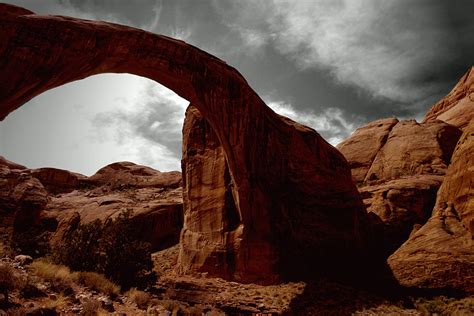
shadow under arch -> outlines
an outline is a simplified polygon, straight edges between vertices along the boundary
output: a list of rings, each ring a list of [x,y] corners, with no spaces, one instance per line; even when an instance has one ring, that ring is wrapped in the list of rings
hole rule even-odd
[[[230,278],[242,281],[270,283],[294,268],[281,267],[291,261],[299,271],[299,265],[306,265],[305,271],[311,269],[308,263],[316,262],[330,266],[342,257],[349,257],[362,246],[365,216],[359,194],[351,179],[350,170],[343,156],[313,130],[274,113],[251,88],[239,72],[219,59],[185,42],[122,25],[58,16],[42,16],[15,6],[0,4],[0,120],[35,96],[47,90],[72,81],[103,73],[130,73],[151,79],[165,86],[190,102],[210,125],[223,149],[233,185],[232,193],[241,221],[237,235],[232,237],[235,267]]]

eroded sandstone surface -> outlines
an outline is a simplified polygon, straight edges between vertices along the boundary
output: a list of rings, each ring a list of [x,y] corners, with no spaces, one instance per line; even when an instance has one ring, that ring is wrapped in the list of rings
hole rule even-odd
[[[474,293],[474,169],[474,120],[470,121],[458,143],[446,176],[438,193],[433,215],[426,224],[413,234],[388,260],[396,278],[404,285],[413,287],[430,288],[448,288],[465,291],[470,293]]]
[[[360,128],[342,143],[338,147],[348,160],[352,168],[353,179],[357,182],[364,204],[378,235],[380,244],[378,248],[388,255],[398,248],[408,237],[413,228],[417,225],[422,225],[430,218],[436,198],[436,193],[442,182],[451,158],[456,143],[461,134],[460,130],[454,126],[438,120],[423,123],[419,123],[414,120],[399,121],[392,118],[372,122]]]
[[[471,67],[455,86],[449,94],[433,106],[424,118],[424,122],[432,121],[436,119],[444,121],[457,127],[463,131],[474,117],[474,67]]]

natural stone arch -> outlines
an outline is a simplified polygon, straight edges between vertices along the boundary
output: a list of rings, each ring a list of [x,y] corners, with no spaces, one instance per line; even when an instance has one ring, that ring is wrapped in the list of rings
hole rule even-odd
[[[357,190],[351,180],[350,170],[343,156],[325,141],[313,130],[278,115],[268,108],[237,71],[222,61],[182,41],[121,25],[56,16],[40,16],[21,8],[0,3],[0,120],[33,97],[47,90],[75,80],[102,73],[129,73],[149,78],[169,88],[192,103],[211,127],[223,149],[233,186],[232,193],[241,222],[234,230],[229,246],[233,250],[231,271],[223,272],[218,266],[214,274],[244,281],[272,282],[291,273],[290,262],[299,273],[317,262],[321,266],[331,265],[353,256],[362,243],[361,225],[364,225],[365,217]],[[205,265],[200,267],[188,267],[183,270],[206,269]],[[217,240],[229,239],[217,231]],[[209,244],[216,240],[201,240],[202,244]]]

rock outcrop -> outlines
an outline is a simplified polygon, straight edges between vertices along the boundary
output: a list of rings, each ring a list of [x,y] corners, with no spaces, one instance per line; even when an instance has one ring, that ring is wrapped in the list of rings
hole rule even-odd
[[[32,176],[39,180],[42,184],[49,192],[53,194],[70,192],[76,189],[81,185],[82,181],[86,181],[87,177],[81,174],[72,172],[65,170],[54,168],[40,168],[31,170]]]
[[[389,135],[386,144],[380,149],[367,173],[365,180],[366,183],[371,183],[379,181],[385,181],[402,177],[425,174],[434,174],[441,175],[445,174],[448,165],[456,143],[462,133],[455,127],[446,123],[439,121],[418,124],[415,120],[400,121],[394,126]]]
[[[392,129],[399,121],[395,118],[388,118],[386,119],[382,119],[371,122],[359,128],[347,139],[337,145],[337,147],[345,157],[349,163],[354,181],[359,184],[365,180],[367,173],[371,166],[377,154],[385,144]]]
[[[405,242],[414,228],[423,225],[430,218],[436,198],[436,194],[442,182],[444,177],[439,175],[417,175],[413,176],[391,180],[378,184],[364,186],[359,189],[368,213],[371,217],[374,227],[378,232],[377,249],[383,252],[385,257],[393,253],[401,244]]]
[[[406,286],[422,288],[444,288],[464,291],[470,293],[474,293],[474,174],[474,120],[470,121],[458,143],[446,176],[438,193],[433,215],[428,222],[411,236],[388,260],[389,264],[400,283]]]
[[[239,233],[238,229],[241,225],[241,221],[232,192],[232,183],[224,152],[212,128],[195,107],[191,106],[187,108],[183,131],[183,153],[182,162],[184,193],[183,197],[185,218],[181,239],[179,265],[181,272],[200,271],[216,274],[229,278],[234,268],[233,263],[235,235]]]
[[[435,203],[437,190],[441,184],[455,146],[461,134],[459,129],[442,121],[436,120],[425,123],[418,123],[414,120],[400,121],[393,119],[383,119],[368,124],[360,128],[346,140],[338,146],[347,159],[352,168],[353,178],[357,183],[366,209],[379,236],[378,240],[380,244],[378,248],[386,255],[390,254],[400,246],[408,237],[414,226],[424,224],[429,218]]]
[[[82,180],[80,187],[76,190],[52,196],[49,203],[45,207],[42,216],[46,218],[53,218],[58,222],[58,227],[51,237],[52,244],[60,242],[64,235],[80,223],[88,223],[95,220],[100,220],[105,223],[108,218],[113,218],[122,212],[131,211],[130,219],[135,227],[141,232],[140,236],[141,240],[151,243],[153,250],[159,250],[178,242],[183,220],[182,203],[181,174],[177,172],[163,172],[147,167],[134,164],[130,162],[118,162],[104,167],[91,177]]]
[[[61,241],[66,232],[76,228],[79,223],[86,223],[96,220],[106,221],[124,211],[130,211],[132,224],[141,232],[140,237],[143,241],[150,242],[154,251],[178,243],[183,221],[181,178],[180,172],[162,172],[146,167],[127,162],[114,163],[101,169],[93,176],[89,177],[63,170],[51,168],[29,169],[0,157],[0,211],[2,215],[1,225],[12,228],[12,238],[16,246],[26,253],[34,255],[44,255],[46,250]]]
[[[54,16],[41,16],[4,4],[0,4],[0,80],[3,84],[0,90],[0,119],[4,119],[9,113],[40,93],[66,83],[100,73],[129,73],[150,78],[168,87],[193,104],[212,128],[224,153],[230,176],[232,194],[240,220],[228,243],[233,249],[225,266],[208,266],[215,274],[246,282],[272,282],[294,272],[314,271],[313,265],[317,263],[320,267],[341,265],[354,258],[363,245],[365,214],[357,189],[351,180],[350,170],[344,157],[313,130],[278,115],[268,108],[237,71],[222,61],[184,42],[121,25]],[[182,252],[180,263],[195,262],[193,258],[184,258],[188,254],[195,256],[200,250],[206,256],[206,245],[226,235],[226,231],[215,231],[212,238],[208,239],[210,226],[197,227],[200,237],[199,248],[192,252]],[[215,260],[199,259],[214,265]],[[186,167],[186,172],[192,168],[192,164]],[[182,247],[188,247],[184,238]],[[195,269],[187,266],[182,270]]]
[[[429,122],[435,120],[441,120],[453,125],[463,130],[464,130],[469,123],[474,117],[474,67],[471,67],[447,96],[434,105],[426,115],[423,122]]]

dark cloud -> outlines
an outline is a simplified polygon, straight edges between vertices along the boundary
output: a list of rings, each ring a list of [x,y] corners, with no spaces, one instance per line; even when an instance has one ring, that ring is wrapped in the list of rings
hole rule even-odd
[[[275,110],[315,129],[334,144],[361,124],[382,117],[397,116],[403,118],[420,117],[431,105],[448,92],[465,71],[473,64],[474,44],[472,37],[474,33],[474,0],[314,0],[310,1],[270,0],[248,1],[222,0],[196,1],[189,0],[173,1],[133,0],[129,1],[95,0],[62,0],[50,1],[6,0],[41,13],[63,14],[85,18],[106,20],[144,28],[151,31],[183,39],[223,59],[241,72],[252,86]],[[122,127],[116,132],[130,139],[135,137],[164,146],[172,156],[180,157],[181,122],[176,120],[176,106],[163,95],[155,94],[138,104],[139,111],[108,113],[95,120]]]

